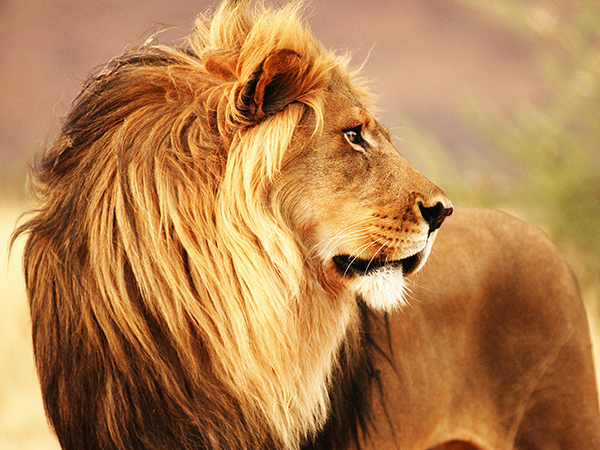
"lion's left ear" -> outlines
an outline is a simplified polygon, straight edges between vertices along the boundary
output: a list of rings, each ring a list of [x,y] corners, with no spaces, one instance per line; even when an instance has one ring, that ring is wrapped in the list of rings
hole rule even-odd
[[[280,112],[287,106],[297,100],[311,88],[310,78],[311,63],[290,49],[281,49],[273,52],[261,63],[239,90],[236,106],[238,110],[245,119],[252,123],[258,123],[268,116]]]

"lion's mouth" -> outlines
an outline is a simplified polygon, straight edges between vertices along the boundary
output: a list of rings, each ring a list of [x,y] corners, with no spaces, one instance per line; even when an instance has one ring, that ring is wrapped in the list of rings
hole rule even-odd
[[[409,275],[415,271],[419,266],[425,252],[423,250],[411,256],[398,260],[361,259],[347,255],[337,255],[333,257],[333,261],[339,273],[344,276],[355,276],[353,275],[364,276],[369,275],[383,268],[401,268],[403,275]]]

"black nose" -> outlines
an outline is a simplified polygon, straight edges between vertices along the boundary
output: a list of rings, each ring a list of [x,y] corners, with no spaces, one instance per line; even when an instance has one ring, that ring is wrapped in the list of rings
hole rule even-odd
[[[429,225],[429,233],[431,233],[438,229],[442,224],[446,217],[452,214],[454,208],[450,207],[446,208],[442,202],[437,202],[434,206],[430,207],[426,207],[422,202],[419,202],[419,208],[422,216]]]

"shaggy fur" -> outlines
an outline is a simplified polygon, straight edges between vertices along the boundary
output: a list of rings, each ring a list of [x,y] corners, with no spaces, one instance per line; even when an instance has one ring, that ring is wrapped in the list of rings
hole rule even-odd
[[[56,142],[43,156],[33,181],[41,206],[16,233],[28,233],[24,261],[33,328],[34,351],[47,414],[64,450],[318,449],[383,448],[446,450],[555,448],[595,450],[600,448],[600,421],[588,326],[576,283],[564,260],[539,232],[505,215],[462,208],[440,229],[453,207],[444,194],[407,163],[392,146],[389,134],[368,112],[365,93],[355,85],[343,61],[322,49],[297,17],[296,3],[275,11],[251,9],[246,0],[226,2],[212,17],[201,17],[184,50],[149,44],[116,60],[84,87]],[[403,304],[407,285],[415,300],[399,314],[386,314]],[[439,230],[439,239],[425,264]]]
[[[296,448],[303,442],[310,442],[325,425],[329,411],[352,398],[353,368],[366,357],[365,345],[360,344],[361,314],[353,301],[336,300],[308,266],[307,250],[289,226],[292,201],[275,182],[281,170],[307,143],[293,141],[299,128],[315,134],[323,124],[322,93],[334,76],[349,83],[344,62],[322,49],[296,17],[297,4],[274,11],[252,12],[245,1],[225,3],[212,17],[200,17],[185,50],[150,44],[112,61],[100,74],[88,82],[67,119],[59,139],[45,154],[35,174],[34,187],[42,205],[18,233],[29,232],[25,253],[25,269],[31,309],[35,353],[46,410],[64,449]],[[332,413],[330,423],[341,420],[348,424],[363,416],[359,409],[346,418]],[[358,432],[355,424],[338,436],[337,443]],[[333,383],[343,395],[329,394]]]

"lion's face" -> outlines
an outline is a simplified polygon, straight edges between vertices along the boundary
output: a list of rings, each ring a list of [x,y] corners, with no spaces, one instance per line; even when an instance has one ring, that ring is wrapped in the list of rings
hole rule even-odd
[[[295,179],[300,180],[302,193],[296,197],[301,199],[295,209],[295,223],[300,227],[311,258],[316,259],[324,271],[326,278],[358,295],[370,306],[376,309],[387,310],[401,303],[405,277],[419,270],[427,259],[438,228],[446,216],[452,213],[451,203],[442,191],[415,170],[398,152],[391,143],[391,136],[363,106],[357,95],[341,81],[333,80],[326,91],[324,110],[326,119],[322,128],[288,170]]]

